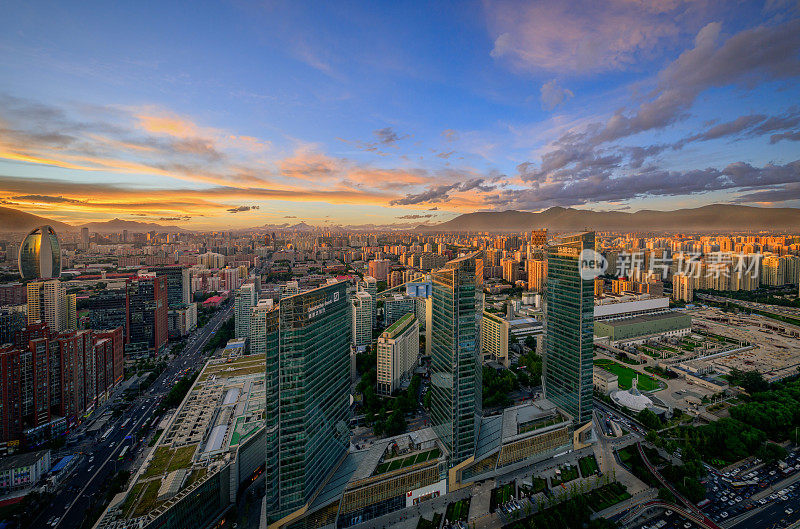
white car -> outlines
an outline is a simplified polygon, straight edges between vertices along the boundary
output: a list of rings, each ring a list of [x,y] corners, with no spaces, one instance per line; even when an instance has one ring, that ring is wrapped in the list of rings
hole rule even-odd
[[[790,508],[787,508],[785,511],[785,512],[787,515],[791,515],[794,511]]]
[[[720,515],[723,519],[727,518],[729,516],[727,512],[728,511],[723,511]]]

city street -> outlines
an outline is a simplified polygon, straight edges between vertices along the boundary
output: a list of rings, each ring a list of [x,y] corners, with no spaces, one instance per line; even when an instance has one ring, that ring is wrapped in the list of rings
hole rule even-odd
[[[113,429],[105,440],[88,438],[80,431],[70,435],[83,438],[78,440],[76,445],[63,453],[85,452],[81,460],[66,483],[56,492],[49,509],[45,510],[32,523],[31,528],[61,527],[66,528],[77,528],[81,526],[90,507],[101,501],[105,506],[105,488],[108,482],[121,467],[116,464],[120,453],[124,446],[133,446],[131,459],[136,459],[146,447],[138,438],[137,432],[142,425],[153,419],[153,413],[162,398],[186,369],[190,371],[200,368],[208,358],[202,349],[217,330],[233,314],[233,304],[215,314],[205,326],[191,334],[185,348],[138,398],[130,403],[126,411],[116,420],[105,425],[97,434]],[[129,420],[124,430],[119,426]],[[57,518],[54,526],[47,523]]]

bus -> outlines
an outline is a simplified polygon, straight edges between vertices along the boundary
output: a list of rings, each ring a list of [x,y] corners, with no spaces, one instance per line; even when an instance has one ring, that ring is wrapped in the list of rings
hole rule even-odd
[[[113,427],[110,427],[109,429],[104,432],[100,439],[102,441],[101,442],[106,440],[110,436],[113,431]]]
[[[118,458],[119,461],[123,461],[129,449],[129,447],[127,444],[122,450],[119,455]]]
[[[130,417],[123,422],[121,426],[121,430],[124,430],[127,425],[128,425],[130,421]]]

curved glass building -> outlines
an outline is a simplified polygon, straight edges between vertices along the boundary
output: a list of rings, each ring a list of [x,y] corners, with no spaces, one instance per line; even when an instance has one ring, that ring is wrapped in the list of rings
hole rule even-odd
[[[51,226],[45,225],[31,231],[25,238],[20,246],[19,253],[19,268],[20,274],[24,280],[59,278],[61,271],[61,262],[60,247],[56,233]]]

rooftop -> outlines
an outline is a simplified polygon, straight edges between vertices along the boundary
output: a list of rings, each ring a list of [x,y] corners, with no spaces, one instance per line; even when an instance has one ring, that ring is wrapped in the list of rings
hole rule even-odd
[[[18,468],[31,466],[37,463],[37,462],[48,454],[49,450],[40,451],[6,456],[0,459],[0,471],[12,470]]]

